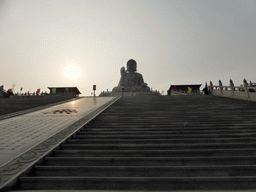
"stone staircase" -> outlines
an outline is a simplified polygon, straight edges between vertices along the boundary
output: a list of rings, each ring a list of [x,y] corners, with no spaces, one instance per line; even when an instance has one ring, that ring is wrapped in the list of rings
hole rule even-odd
[[[156,96],[124,97],[120,99],[64,143],[50,155],[44,158],[43,162],[35,165],[30,172],[20,177],[18,182],[14,189],[29,190],[45,190],[55,189],[90,190],[169,190],[243,190],[256,189],[256,129],[256,103],[211,96],[190,95],[186,96]]]

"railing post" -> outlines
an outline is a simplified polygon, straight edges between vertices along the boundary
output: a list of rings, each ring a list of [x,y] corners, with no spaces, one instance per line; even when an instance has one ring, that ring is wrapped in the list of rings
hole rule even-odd
[[[244,85],[244,87],[246,94],[247,98],[250,98],[249,93],[248,86],[248,84],[245,78],[243,81]]]
[[[219,80],[219,86],[221,93],[222,95],[223,93],[223,89],[221,80]]]
[[[233,97],[234,95],[234,84],[232,80],[230,78],[230,86]]]
[[[3,86],[4,85],[0,86],[0,97],[2,97],[3,93]]]
[[[213,85],[211,80],[210,82],[210,91],[212,95],[213,93]]]

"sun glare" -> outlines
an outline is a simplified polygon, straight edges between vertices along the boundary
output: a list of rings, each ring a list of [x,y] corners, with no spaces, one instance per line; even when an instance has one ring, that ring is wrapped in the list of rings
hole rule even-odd
[[[64,68],[64,76],[69,79],[72,80],[77,80],[81,75],[81,71],[79,67],[73,64],[70,64]]]

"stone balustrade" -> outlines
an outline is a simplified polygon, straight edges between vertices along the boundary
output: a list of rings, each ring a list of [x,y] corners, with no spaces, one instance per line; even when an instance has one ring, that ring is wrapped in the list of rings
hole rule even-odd
[[[256,101],[256,86],[252,85],[252,83],[248,84],[246,79],[243,80],[243,85],[239,86],[235,86],[232,80],[230,78],[230,81],[229,86],[223,86],[221,80],[219,80],[219,85],[213,85],[211,81],[210,82],[210,90],[212,95],[213,95],[232,98],[245,100],[252,101]]]

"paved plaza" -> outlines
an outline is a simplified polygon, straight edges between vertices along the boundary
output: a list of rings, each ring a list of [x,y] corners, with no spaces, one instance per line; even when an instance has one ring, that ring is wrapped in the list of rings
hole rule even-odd
[[[41,110],[11,118],[0,121],[0,167],[20,155],[32,148],[36,145],[69,126],[83,117],[89,114],[98,108],[110,101],[114,99],[113,97],[85,97],[77,100],[62,104],[54,106]]]

